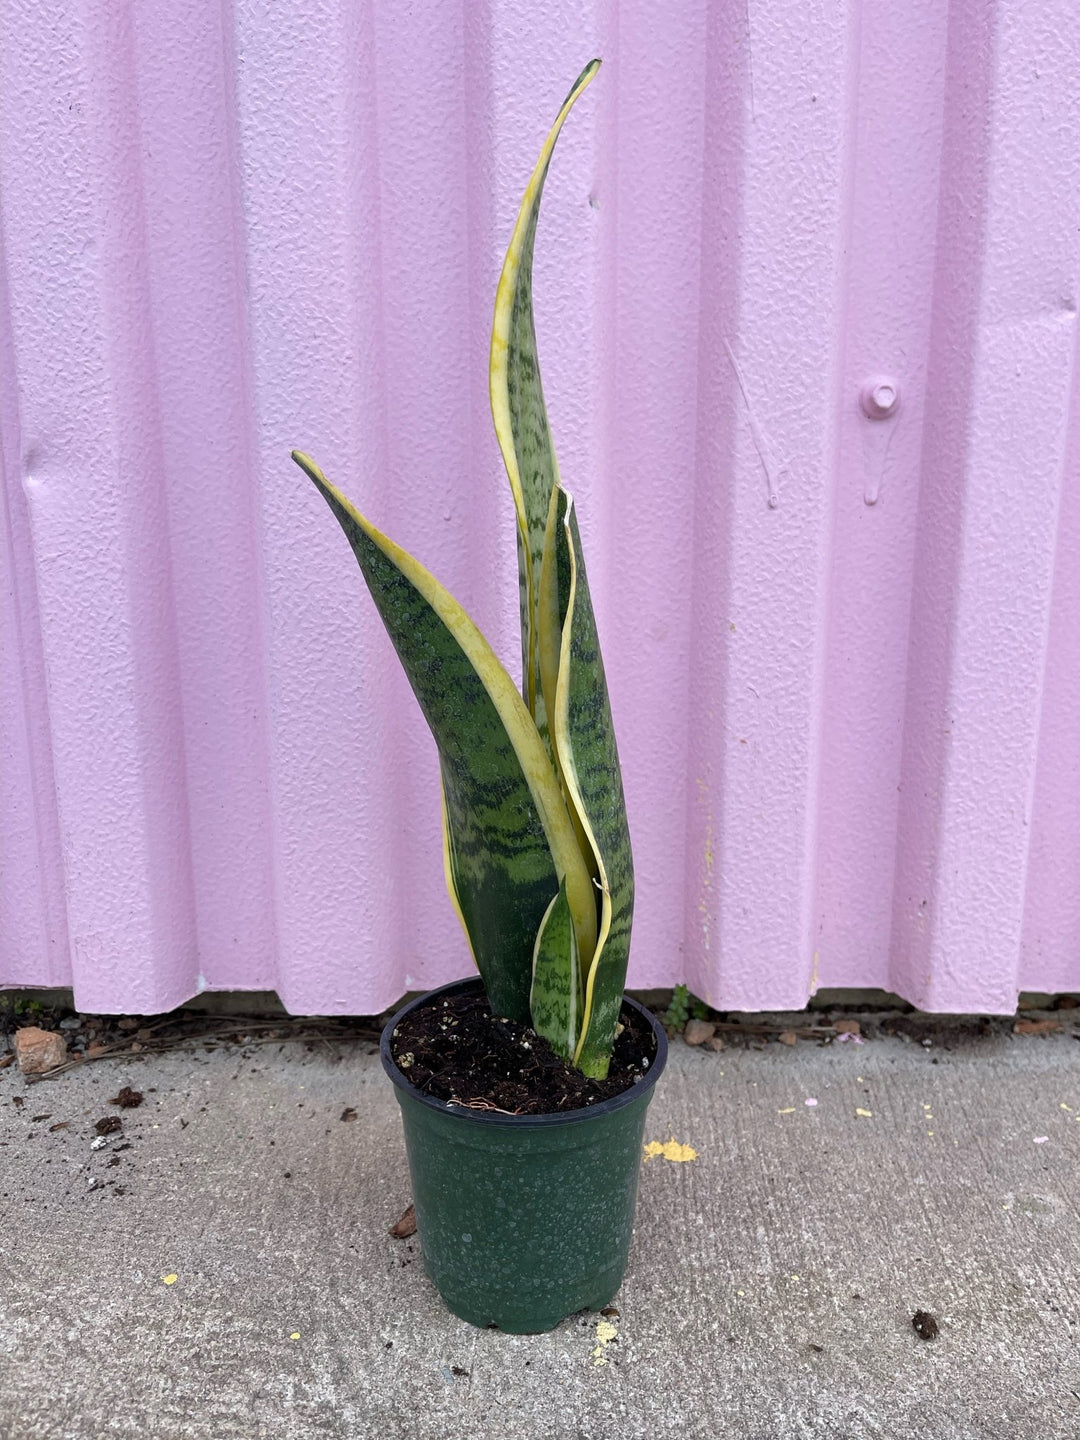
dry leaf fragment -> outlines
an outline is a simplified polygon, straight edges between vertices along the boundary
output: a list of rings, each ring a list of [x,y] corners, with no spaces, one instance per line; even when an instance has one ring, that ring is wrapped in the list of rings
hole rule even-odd
[[[405,1239],[415,1234],[417,1230],[417,1224],[414,1204],[410,1204],[395,1224],[389,1227],[389,1234],[396,1239]]]
[[[833,1027],[837,1034],[842,1034],[861,1035],[861,1030],[860,1023],[855,1020],[842,1020],[835,1021]]]
[[[779,1033],[777,1037],[779,1043],[789,1046],[796,1046],[798,1039],[797,1033],[793,1030],[786,1030]]]

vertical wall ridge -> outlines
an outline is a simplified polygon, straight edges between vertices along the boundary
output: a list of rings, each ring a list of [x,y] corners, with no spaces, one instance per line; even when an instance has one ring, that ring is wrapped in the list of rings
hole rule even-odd
[[[243,522],[244,544],[251,584],[252,697],[254,708],[251,742],[256,754],[251,781],[251,826],[257,838],[250,845],[250,887],[259,918],[257,929],[248,915],[238,917],[237,946],[240,955],[239,984],[275,990],[279,982],[280,946],[277,923],[276,816],[271,801],[270,664],[268,588],[258,502],[259,485],[255,356],[249,302],[251,291],[244,186],[244,156],[238,87],[237,0],[219,0],[218,13],[222,46],[222,107],[226,154],[228,265],[237,282],[233,296],[235,367],[243,411],[239,419],[241,465],[246,482]],[[239,983],[231,972],[218,969],[218,956],[211,955],[212,983],[200,967],[197,988],[231,989]],[[245,957],[252,959],[257,983],[245,979]]]
[[[691,557],[690,610],[695,619],[685,690],[686,750],[690,783],[686,788],[686,857],[681,949],[696,992],[715,1004],[725,983],[724,908],[719,901],[717,860],[726,822],[722,767],[717,767],[716,735],[726,730],[726,649],[730,633],[729,559],[726,540],[730,527],[735,383],[725,345],[736,332],[737,275],[741,261],[740,139],[749,105],[746,51],[726,45],[725,26],[738,11],[718,6],[709,8],[706,36],[698,247],[700,322],[697,335],[696,442],[694,461],[694,541]]]
[[[1080,332],[1075,324],[1066,441],[1063,457],[1063,478],[1074,477],[1072,485],[1063,484],[1055,545],[1053,596],[1045,642],[1042,671],[1039,760],[1030,801],[1031,825],[1028,853],[1022,949],[1025,988],[1050,993],[1075,987],[1070,961],[1080,950],[1080,889],[1074,881],[1080,870],[1080,623],[1080,569],[1075,558],[1080,551],[1080,489],[1074,479],[1080,472]]]
[[[158,1008],[164,1009],[187,994],[197,945],[184,706],[178,648],[176,589],[166,466],[160,366],[151,283],[146,187],[148,169],[144,117],[140,103],[138,41],[131,12],[116,12],[113,29],[94,30],[94,68],[106,74],[106,100],[94,117],[104,184],[98,192],[103,321],[107,332],[106,356],[114,408],[114,438],[124,551],[138,736],[139,779],[145,813],[156,818],[145,826],[146,888],[153,949],[146,957],[164,982]],[[96,981],[101,959],[91,951],[85,976],[77,966],[74,985],[81,999]],[[117,953],[112,962],[122,967],[125,957]]]
[[[910,650],[909,620],[918,558],[916,531],[932,313],[944,89],[945,11],[927,4],[910,11],[860,10],[846,110],[848,142],[842,188],[847,198],[843,307],[834,327],[842,337],[840,383],[836,395],[826,673],[820,716],[822,759],[817,847],[817,978],[820,985],[896,987],[890,956]],[[899,407],[879,417],[866,412],[866,397],[880,379],[891,385]]]
[[[6,247],[0,226],[0,485],[2,489],[2,582],[7,601],[0,609],[0,666],[5,681],[0,689],[0,730],[4,759],[0,775],[0,984],[70,985],[71,973],[51,739],[48,720],[38,598],[30,554],[29,524],[22,484],[22,428],[19,415],[18,372],[11,327]]]
[[[818,584],[821,602],[813,645],[815,658],[811,697],[813,731],[809,777],[811,796],[804,836],[804,863],[807,879],[803,892],[801,924],[805,938],[806,1000],[819,989],[825,932],[822,875],[828,843],[826,788],[832,784],[830,744],[826,729],[840,587],[842,583],[842,509],[856,503],[850,489],[842,483],[845,423],[854,407],[849,340],[859,312],[854,277],[861,237],[856,226],[856,177],[859,146],[863,8],[856,4],[847,8],[843,62],[845,126],[842,141],[841,203],[836,234],[836,267],[831,301],[834,343],[830,348],[826,392],[829,424],[825,453],[827,467],[824,490],[824,510]]]
[[[930,1002],[929,957],[938,918],[932,899],[940,820],[939,788],[948,736],[948,698],[953,580],[957,570],[972,377],[967,362],[974,350],[985,225],[986,156],[982,142],[989,118],[994,12],[987,6],[974,21],[967,7],[952,0],[948,7],[940,194],[937,213],[932,311],[926,384],[927,414],[919,473],[917,567],[913,578],[905,702],[899,832],[890,953],[890,988],[927,1006]]]

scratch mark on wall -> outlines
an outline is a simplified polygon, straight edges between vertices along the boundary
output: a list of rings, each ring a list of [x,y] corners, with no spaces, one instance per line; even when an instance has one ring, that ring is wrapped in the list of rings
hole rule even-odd
[[[746,408],[751,435],[766,477],[769,507],[775,509],[778,505],[778,495],[777,482],[783,467],[774,461],[768,438],[756,418],[742,373],[729,342],[725,340],[724,345],[741,391]]]
[[[864,503],[871,507],[877,504],[880,497],[882,482],[887,465],[888,456],[899,419],[875,423],[865,430],[863,438],[864,454]]]
[[[750,16],[750,5],[749,0],[745,0],[744,12],[748,60],[748,71],[751,118],[753,123],[756,119],[753,67],[752,40]]]

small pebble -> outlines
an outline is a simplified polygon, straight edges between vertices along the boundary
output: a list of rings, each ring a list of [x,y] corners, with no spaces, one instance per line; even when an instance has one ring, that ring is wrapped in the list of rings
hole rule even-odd
[[[64,1064],[67,1058],[67,1047],[64,1038],[58,1033],[44,1030],[39,1027],[32,1026],[19,1028],[14,1035],[15,1052],[21,1074],[36,1074],[45,1073]]]
[[[715,1025],[709,1022],[697,1019],[692,1019],[687,1022],[683,1032],[683,1037],[687,1045],[694,1046],[699,1046],[712,1039],[715,1034]]]

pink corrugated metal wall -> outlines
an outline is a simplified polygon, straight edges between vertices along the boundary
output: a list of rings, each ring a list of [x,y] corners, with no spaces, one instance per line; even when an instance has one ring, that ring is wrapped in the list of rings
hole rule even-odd
[[[1,0],[3,538],[0,985],[72,985],[84,1009],[160,1011],[206,988],[276,988],[293,1011],[367,1011],[468,969],[464,945],[443,892],[434,752],[339,529],[287,456],[300,445],[457,593],[511,665],[517,654],[513,514],[489,420],[484,367],[494,285],[522,186],[568,84],[595,52],[606,64],[563,134],[544,201],[536,279],[540,347],[563,477],[577,496],[620,735],[639,879],[631,984],[683,981],[721,1007],[800,1006],[816,986],[883,986],[933,1010],[1009,1011],[1019,990],[1080,989],[1080,406],[1075,376],[1080,237],[1080,34],[1071,0],[806,6],[800,1],[413,4]]]

